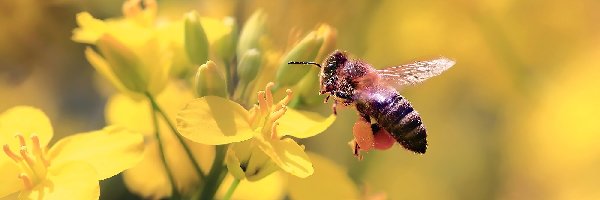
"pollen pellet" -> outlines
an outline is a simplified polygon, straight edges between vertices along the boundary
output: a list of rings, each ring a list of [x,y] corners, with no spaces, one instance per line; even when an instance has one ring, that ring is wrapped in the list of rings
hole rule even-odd
[[[374,136],[372,131],[370,122],[368,122],[363,120],[359,120],[354,124],[353,129],[353,134],[356,142],[361,150],[366,151],[370,150],[374,145]]]

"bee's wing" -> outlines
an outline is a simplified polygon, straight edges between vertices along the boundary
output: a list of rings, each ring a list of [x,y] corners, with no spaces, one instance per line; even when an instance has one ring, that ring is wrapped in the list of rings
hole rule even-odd
[[[446,58],[442,57],[437,59],[425,61],[419,61],[412,63],[399,66],[391,67],[383,69],[377,71],[381,78],[384,83],[397,88],[401,88],[404,86],[417,84],[432,77],[436,76],[440,74],[454,65],[456,61]]]

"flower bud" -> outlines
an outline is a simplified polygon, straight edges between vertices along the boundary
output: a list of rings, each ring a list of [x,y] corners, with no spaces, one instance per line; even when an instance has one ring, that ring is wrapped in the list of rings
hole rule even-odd
[[[238,35],[237,24],[234,18],[230,17],[226,17],[222,22],[226,30],[230,30],[216,40],[212,45],[215,52],[216,50],[216,55],[222,59],[222,60],[227,62],[232,60],[235,53],[236,44]]]
[[[320,62],[324,60],[326,56],[327,56],[336,49],[336,43],[337,33],[335,29],[334,29],[330,26],[326,24],[323,24],[318,27],[317,32],[318,35],[323,38],[323,43],[315,60],[316,62]]]
[[[97,40],[97,46],[100,52],[112,70],[113,73],[125,88],[134,92],[145,93],[147,89],[148,81],[147,73],[144,73],[144,67],[141,61],[133,51],[109,34],[104,34]]]
[[[298,95],[302,103],[308,105],[320,103],[323,101],[323,97],[319,96],[318,92],[320,87],[319,79],[319,75],[320,69],[315,67],[310,69],[307,75],[303,77],[297,85],[296,91],[298,91]]]
[[[257,10],[259,11],[254,12],[252,16],[247,20],[240,34],[239,38],[239,42],[237,46],[237,57],[241,57],[247,50],[255,48],[261,49],[259,47],[260,40],[265,30],[266,19],[266,15],[261,10]]]
[[[261,56],[260,52],[256,49],[249,49],[249,50],[245,52],[241,58],[237,67],[237,72],[240,82],[240,84],[247,84],[251,81],[255,79],[257,74],[261,67]]]
[[[276,76],[277,87],[281,87],[292,86],[296,84],[309,72],[310,68],[309,66],[289,65],[288,62],[291,61],[314,61],[323,43],[323,38],[319,36],[316,32],[311,32],[305,37],[284,56],[278,69]]]
[[[199,67],[195,77],[195,86],[198,97],[209,96],[217,96],[221,97],[226,98],[228,97],[227,88],[227,84],[225,79],[221,72],[218,69],[217,65],[212,61],[208,61],[207,63],[202,65]]]
[[[208,52],[209,46],[207,37],[203,27],[200,21],[200,18],[197,12],[193,11],[186,14],[184,24],[185,28],[185,49],[188,57],[193,64],[199,65],[205,63],[208,59]]]

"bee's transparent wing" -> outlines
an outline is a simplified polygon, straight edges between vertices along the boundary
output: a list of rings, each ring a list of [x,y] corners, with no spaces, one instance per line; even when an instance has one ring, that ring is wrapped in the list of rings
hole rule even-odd
[[[446,58],[442,57],[437,59],[425,61],[419,61],[412,63],[394,67],[384,68],[386,69],[377,70],[384,83],[392,86],[397,88],[401,88],[404,86],[417,84],[423,82],[423,81],[440,74],[454,65],[456,61]]]

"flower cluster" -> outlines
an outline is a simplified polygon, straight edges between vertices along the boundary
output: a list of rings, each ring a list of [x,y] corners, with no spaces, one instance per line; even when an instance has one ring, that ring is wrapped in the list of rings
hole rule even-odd
[[[324,117],[316,113],[298,110],[298,106],[314,104],[318,99],[318,73],[316,69],[288,66],[290,60],[321,60],[335,46],[335,30],[324,24],[302,37],[294,38],[286,50],[276,50],[269,41],[266,14],[260,10],[254,13],[239,30],[234,19],[229,17],[220,20],[202,17],[195,11],[188,12],[176,20],[164,19],[157,15],[158,5],[154,0],[127,0],[123,5],[123,17],[100,20],[85,11],[76,15],[78,26],[73,32],[72,40],[87,45],[85,56],[90,63],[118,92],[109,97],[105,115],[108,126],[102,130],[73,135],[58,141],[51,149],[45,149],[53,133],[49,121],[41,111],[28,107],[16,107],[0,115],[0,136],[4,152],[0,159],[0,171],[7,180],[0,182],[0,196],[17,195],[21,198],[60,198],[97,199],[99,195],[98,182],[124,171],[123,178],[128,189],[145,198],[189,198],[212,199],[218,196],[230,200],[237,185],[244,180],[248,185],[259,184],[269,175],[282,176],[281,172],[300,179],[309,177],[316,172],[310,157],[305,151],[305,146],[297,143],[294,138],[309,138],[322,132],[334,122],[335,115]],[[229,189],[223,193],[222,181],[233,180]],[[153,174],[152,181],[148,181],[146,174]],[[304,186],[296,181],[299,189]],[[26,124],[21,119],[29,119]],[[293,192],[293,196],[303,193]]]

